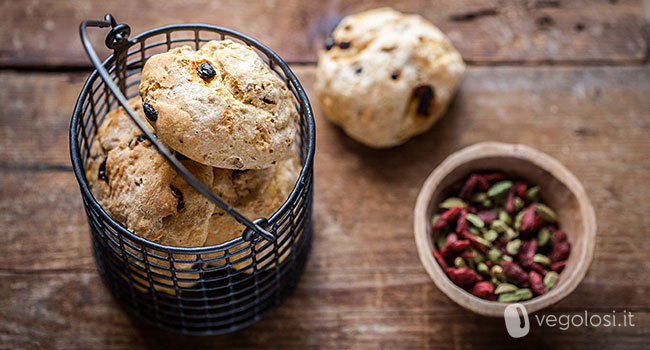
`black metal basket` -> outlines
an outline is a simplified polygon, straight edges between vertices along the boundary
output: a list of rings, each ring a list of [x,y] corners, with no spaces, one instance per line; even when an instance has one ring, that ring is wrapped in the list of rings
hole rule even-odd
[[[311,244],[311,225],[313,178],[313,160],[315,144],[315,126],[309,101],[302,87],[287,65],[272,51],[254,39],[228,29],[204,24],[174,25],[153,29],[128,40],[130,29],[126,24],[118,24],[108,13],[102,21],[83,21],[80,27],[82,41],[96,69],[87,80],[76,103],[70,127],[70,146],[73,168],[80,186],[84,206],[89,222],[95,259],[100,273],[108,288],[125,308],[146,321],[160,328],[184,334],[209,335],[232,332],[253,323],[278,306],[293,289],[303,270]],[[127,102],[129,98],[137,95],[142,67],[148,56],[190,43],[197,50],[202,42],[227,39],[250,45],[286,83],[295,98],[295,107],[300,116],[295,145],[301,160],[302,168],[298,181],[282,206],[269,218],[258,218],[252,221],[220,199],[193,177],[175,157],[145,129]],[[246,227],[241,237],[215,246],[189,248],[166,246],[146,240],[129,231],[109,216],[92,196],[85,174],[90,147],[106,114],[121,105],[152,143],[176,171],[198,191]],[[114,53],[103,62],[99,60],[86,35],[86,27],[110,27],[105,43]]]

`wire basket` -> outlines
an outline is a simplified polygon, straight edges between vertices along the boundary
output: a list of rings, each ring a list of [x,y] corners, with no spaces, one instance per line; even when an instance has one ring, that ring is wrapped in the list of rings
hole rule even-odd
[[[304,268],[311,244],[311,219],[313,196],[313,159],[315,143],[315,126],[309,101],[302,87],[287,65],[272,51],[254,39],[225,28],[202,24],[174,25],[152,29],[129,40],[130,28],[124,24],[118,24],[108,13],[103,20],[82,22],[80,29],[82,41],[96,69],[87,80],[75,105],[70,128],[70,146],[73,169],[80,186],[82,198],[90,227],[94,256],[101,276],[116,299],[129,311],[159,328],[185,334],[210,335],[233,332],[257,321],[280,304],[294,288]],[[197,50],[204,41],[228,39],[248,45],[284,80],[292,93],[299,118],[295,144],[302,166],[298,181],[282,206],[269,218],[249,219],[216,196],[202,184],[141,124],[126,100],[137,95],[142,68],[147,58],[175,47],[190,44]],[[91,145],[106,114],[121,105],[145,135],[169,163],[189,184],[245,227],[240,237],[214,246],[189,248],[166,246],[146,240],[129,231],[109,216],[93,197],[85,173]],[[105,43],[114,53],[101,63],[86,35],[87,27],[110,27]]]

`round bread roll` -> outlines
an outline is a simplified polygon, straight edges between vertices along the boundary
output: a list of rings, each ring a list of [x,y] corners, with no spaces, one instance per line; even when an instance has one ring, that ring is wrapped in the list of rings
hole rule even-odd
[[[418,15],[406,15],[389,8],[381,8],[345,17],[334,30],[332,37],[327,39],[325,49],[319,53],[315,87],[318,98],[327,117],[335,124],[339,125],[352,138],[371,147],[384,148],[400,145],[415,135],[425,132],[444,114],[465,70],[465,64],[446,36],[436,27]]]
[[[196,52],[188,46],[173,49],[165,53],[155,55],[148,59],[143,68],[140,92],[144,102],[145,115],[157,133],[159,138],[173,149],[200,163],[221,168],[242,170],[267,168],[277,163],[291,147],[295,136],[297,116],[291,93],[282,79],[270,69],[250,47],[227,40],[207,42]]]
[[[108,113],[99,128],[91,149],[86,171],[86,176],[94,197],[110,216],[130,231],[141,237],[156,243],[180,247],[202,247],[207,238],[209,219],[214,209],[214,204],[195,190],[173,169],[146,138],[124,110],[120,108]],[[213,180],[212,168],[184,158],[181,163],[204,184],[211,184]],[[173,285],[173,281],[153,275],[156,289],[172,293],[174,290],[163,285]],[[148,285],[146,273],[134,267],[131,272],[132,277],[144,285]],[[139,97],[128,101],[140,118],[144,118],[143,109]],[[162,259],[150,256],[148,261],[166,267],[170,266],[166,256]],[[179,272],[175,275],[179,278],[197,279],[199,274]],[[166,270],[153,267],[151,271],[171,278],[171,273]],[[175,263],[175,269],[189,269],[194,265],[187,263]],[[125,249],[137,256],[142,257],[141,251],[125,245]],[[173,255],[178,259],[195,259],[197,256]],[[195,283],[179,282],[180,287],[189,287]],[[137,265],[143,265],[134,259]]]
[[[212,191],[243,214],[252,220],[262,217],[269,218],[284,202],[288,197],[294,186],[300,173],[301,166],[297,156],[294,152],[289,152],[287,156],[276,165],[270,168],[259,170],[236,171],[214,168],[214,182]],[[245,227],[236,221],[233,217],[217,207],[209,222],[208,235],[205,246],[220,244],[241,236]],[[244,256],[251,254],[252,243],[245,243],[229,250],[232,252],[247,246],[250,247],[233,256],[229,259],[235,269],[246,269],[252,262],[250,258],[242,260]],[[258,269],[263,268],[273,261],[272,253],[273,245],[257,253]],[[286,240],[278,249],[281,255],[280,262],[290,251],[283,248],[290,240]],[[256,245],[256,249],[260,249],[268,242],[264,241]],[[220,260],[211,265],[223,265],[226,260]],[[212,256],[223,256],[224,253]]]

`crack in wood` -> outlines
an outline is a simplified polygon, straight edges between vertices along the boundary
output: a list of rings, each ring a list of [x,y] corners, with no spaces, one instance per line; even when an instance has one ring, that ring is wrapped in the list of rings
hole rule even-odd
[[[471,21],[477,18],[482,17],[495,16],[499,14],[496,8],[487,8],[485,9],[481,9],[474,11],[467,12],[453,15],[448,18],[452,21],[461,22],[467,21]]]
[[[561,2],[557,0],[539,0],[534,3],[533,8],[537,9],[548,8],[557,8],[561,7]]]
[[[56,172],[61,171],[68,172],[73,170],[72,165],[54,164],[27,164],[5,163],[0,163],[0,172]]]

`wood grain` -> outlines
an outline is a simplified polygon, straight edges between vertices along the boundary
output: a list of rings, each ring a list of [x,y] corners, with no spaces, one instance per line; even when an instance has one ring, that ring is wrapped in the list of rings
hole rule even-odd
[[[182,337],[163,332],[148,326],[126,314],[112,298],[96,272],[21,274],[0,274],[0,308],[4,311],[0,315],[1,348],[111,348],[115,349],[158,348],[283,348],[353,348],[357,349],[396,348],[404,349],[511,348],[543,344],[551,348],[589,349],[595,342],[608,348],[641,348],[649,335],[650,315],[647,308],[626,308],[634,313],[635,327],[600,328],[596,330],[577,327],[562,331],[556,328],[533,326],[529,335],[522,341],[512,343],[501,321],[478,316],[459,308],[437,290],[423,272],[417,271],[356,273],[332,271],[306,273],[292,296],[269,317],[245,330],[226,336],[199,338]],[[610,308],[598,308],[582,303],[576,298],[571,298],[572,307],[555,306],[547,310],[543,314],[578,314],[587,308],[592,315],[612,312]],[[581,286],[573,295],[599,287],[588,283]]]
[[[390,5],[401,11],[421,14],[445,31],[468,62],[479,64],[554,62],[621,63],[642,62],[645,57],[647,45],[643,37],[643,23],[641,5],[638,0],[552,0],[504,0],[479,1],[475,0],[446,1],[440,0],[405,0],[398,3],[386,0],[340,1],[276,0],[260,1],[253,3],[235,0],[193,0],[163,3],[153,0],[137,1],[25,0],[18,7],[11,0],[0,3],[0,67],[90,67],[77,33],[77,26],[84,19],[99,19],[108,11],[117,17],[117,21],[131,25],[135,34],[157,26],[182,23],[205,23],[229,27],[257,38],[279,53],[286,60],[292,62],[316,62],[316,53],[333,26],[345,15],[373,8]],[[106,30],[90,29],[92,43],[101,48]],[[103,58],[108,50],[101,50]]]
[[[495,348],[540,345],[554,348],[643,347],[650,339],[649,257],[650,207],[647,175],[650,170],[650,138],[650,67],[558,67],[471,67],[451,110],[431,131],[394,150],[374,151],[354,142],[322,117],[317,101],[312,98],[317,120],[317,151],[315,173],[314,245],[305,274],[295,292],[280,308],[258,324],[230,336],[194,339],[167,335],[130,318],[112,299],[95,272],[87,228],[76,181],[68,168],[67,132],[71,109],[86,73],[61,74],[2,71],[0,76],[0,128],[0,348],[89,348],[93,347],[132,348],[207,346],[246,348],[274,347],[279,348]],[[541,314],[633,311],[637,327],[559,329],[533,326],[531,334],[521,343],[511,343],[501,322],[477,316],[461,309],[436,288],[418,261],[412,230],[413,205],[420,187],[431,170],[450,153],[472,143],[488,140],[528,144],[559,159],[583,182],[596,210],[598,229],[595,259],[585,279],[570,296]],[[293,66],[309,95],[313,97],[314,66]]]

